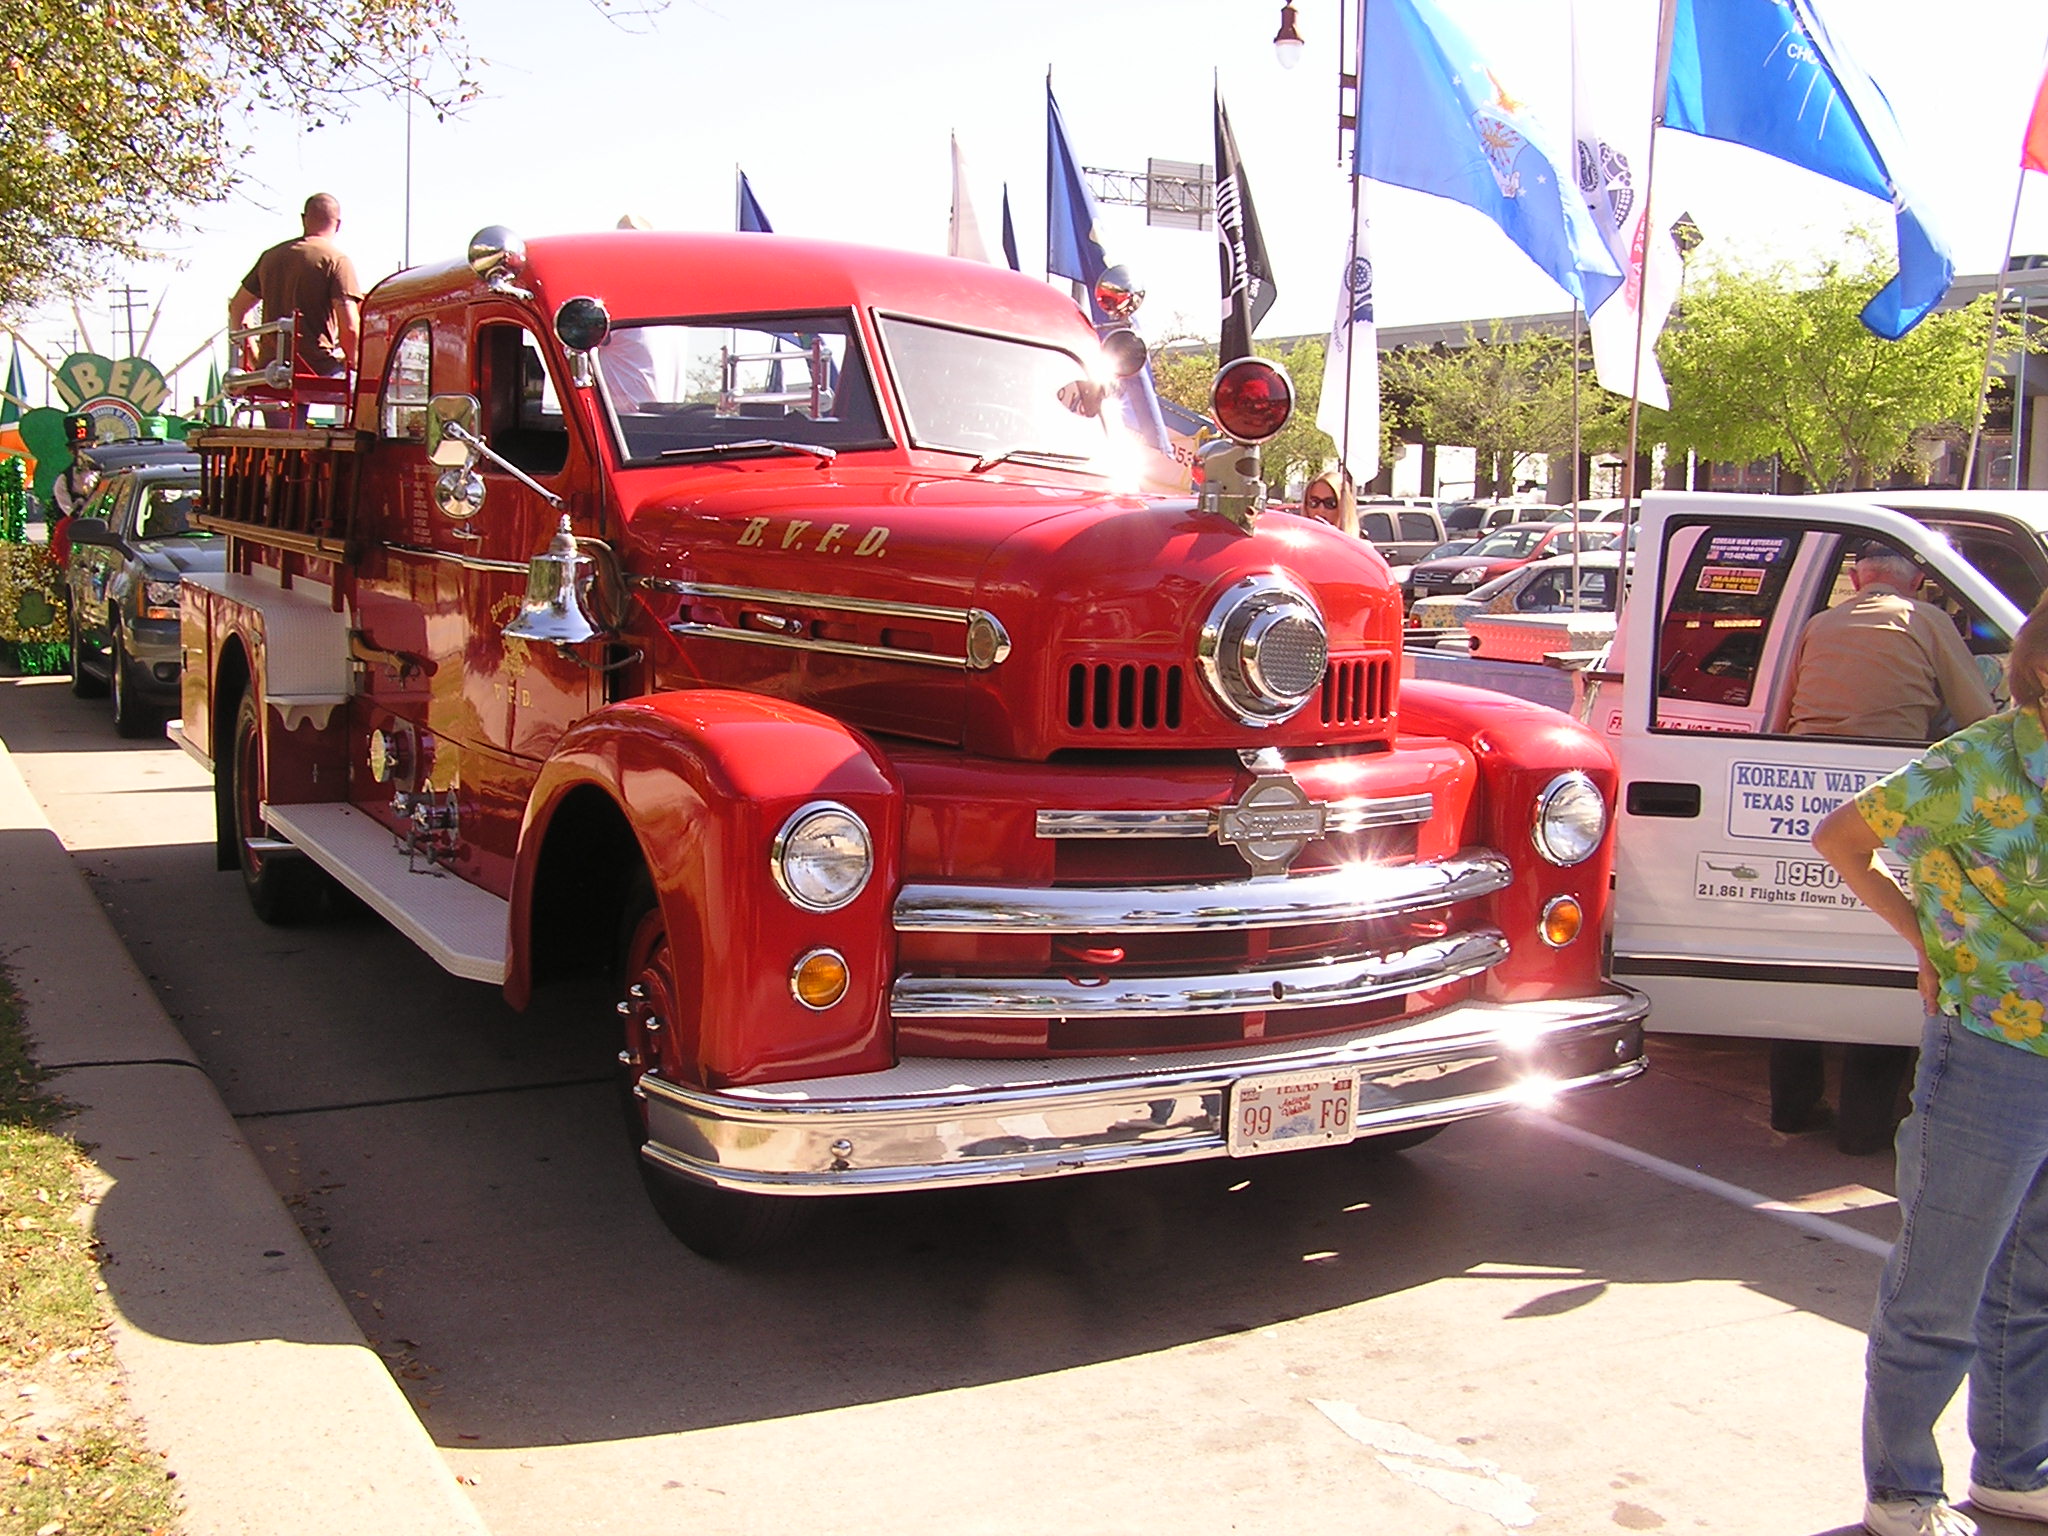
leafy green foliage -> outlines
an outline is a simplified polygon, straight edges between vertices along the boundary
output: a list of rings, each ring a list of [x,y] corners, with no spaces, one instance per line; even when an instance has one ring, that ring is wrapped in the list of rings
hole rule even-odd
[[[1897,342],[1884,340],[1866,329],[1858,315],[1869,298],[1892,275],[1894,260],[1866,230],[1848,235],[1843,256],[1815,274],[1783,262],[1757,271],[1717,267],[1689,277],[1677,319],[1658,348],[1674,404],[1669,416],[1646,418],[1645,433],[1708,459],[1743,462],[1780,455],[1818,491],[1865,486],[1907,464],[1915,436],[1946,425],[1966,429],[1974,410],[1991,312],[1988,296],[1962,309],[1932,314]],[[2003,320],[2001,345],[2008,349],[2018,341],[2016,324]]]
[[[1428,441],[1468,445],[1476,449],[1477,496],[1511,494],[1520,466],[1530,455],[1569,453],[1572,442],[1574,359],[1571,338],[1540,333],[1511,339],[1497,320],[1483,338],[1470,325],[1462,348],[1398,350],[1381,356],[1383,390]],[[1589,452],[1621,446],[1626,427],[1626,402],[1598,388],[1588,371],[1581,375],[1579,406],[1582,450]]]

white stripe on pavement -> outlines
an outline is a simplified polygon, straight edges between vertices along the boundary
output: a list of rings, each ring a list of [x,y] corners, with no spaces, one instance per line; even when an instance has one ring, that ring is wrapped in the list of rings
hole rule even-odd
[[[1608,1155],[1659,1177],[1791,1225],[1803,1231],[1884,1258],[1890,1253],[1891,1242],[1840,1222],[1797,1209],[1758,1193],[1590,1132],[1547,1115],[1533,1115],[1526,1121],[1581,1147]]]

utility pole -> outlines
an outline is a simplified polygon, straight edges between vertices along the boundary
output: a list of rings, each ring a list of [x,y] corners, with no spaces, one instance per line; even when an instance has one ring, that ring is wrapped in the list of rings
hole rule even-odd
[[[109,308],[125,320],[127,331],[127,356],[134,357],[136,348],[135,310],[147,303],[147,291],[124,285],[112,291],[113,301]]]

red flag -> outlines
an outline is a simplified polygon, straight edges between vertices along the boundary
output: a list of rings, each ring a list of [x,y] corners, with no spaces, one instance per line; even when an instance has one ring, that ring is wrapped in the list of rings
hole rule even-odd
[[[2023,144],[2021,163],[2022,169],[2048,173],[2048,74],[2044,74],[2027,128]]]

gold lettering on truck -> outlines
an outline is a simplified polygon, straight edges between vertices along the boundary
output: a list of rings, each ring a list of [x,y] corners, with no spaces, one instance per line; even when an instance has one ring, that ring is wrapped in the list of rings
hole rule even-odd
[[[812,536],[817,524],[814,519],[792,518],[784,520],[775,546],[783,550],[804,549],[809,535],[808,548],[814,553],[850,554],[858,558],[882,558],[891,529],[880,524],[866,529],[849,552],[844,545],[852,526],[847,523],[832,523]],[[769,517],[755,517],[747,520],[741,527],[736,543],[739,548],[770,548],[770,530],[776,520]]]

